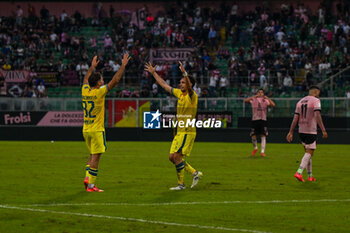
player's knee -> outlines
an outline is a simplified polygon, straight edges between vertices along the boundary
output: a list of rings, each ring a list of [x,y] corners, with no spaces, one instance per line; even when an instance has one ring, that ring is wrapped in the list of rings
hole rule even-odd
[[[182,154],[180,153],[175,153],[174,156],[174,163],[177,164],[182,162]]]
[[[173,163],[175,163],[174,160],[174,154],[170,154],[169,156],[169,160]]]
[[[312,149],[306,149],[306,153],[308,153],[312,156],[313,156],[314,150]]]

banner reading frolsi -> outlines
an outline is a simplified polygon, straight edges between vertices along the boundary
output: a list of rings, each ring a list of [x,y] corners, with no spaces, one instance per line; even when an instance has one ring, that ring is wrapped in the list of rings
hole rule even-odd
[[[0,125],[5,126],[17,126],[21,125],[44,126],[65,126],[63,127],[77,126],[82,127],[84,119],[83,118],[83,111],[50,111],[46,112],[42,111],[36,111],[32,112],[28,111],[18,111],[20,112],[14,111],[9,112],[3,111],[5,112],[0,112]]]

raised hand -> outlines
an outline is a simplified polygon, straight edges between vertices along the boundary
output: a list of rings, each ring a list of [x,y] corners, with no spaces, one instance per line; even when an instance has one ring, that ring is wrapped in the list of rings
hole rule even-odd
[[[180,69],[182,73],[186,73],[186,70],[185,70],[181,61],[179,61],[179,69]]]
[[[122,62],[122,66],[126,66],[131,58],[128,53],[125,53],[123,56]]]
[[[155,73],[157,65],[153,66],[151,66],[153,65],[149,62],[145,64],[145,69],[143,69],[153,75]]]
[[[96,68],[100,61],[98,60],[97,56],[94,56],[94,57],[91,64],[92,67]]]

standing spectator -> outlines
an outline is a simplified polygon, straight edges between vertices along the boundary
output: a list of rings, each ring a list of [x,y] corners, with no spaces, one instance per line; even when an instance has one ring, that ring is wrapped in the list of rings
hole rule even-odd
[[[283,91],[289,94],[292,86],[293,86],[293,81],[288,71],[287,73],[283,80]]]
[[[105,52],[110,52],[112,50],[113,42],[110,36],[111,35],[107,35],[104,40],[104,46]]]
[[[197,84],[199,83],[195,83],[194,87],[193,88],[193,89],[199,98],[200,96],[201,98],[201,89],[199,85]]]
[[[216,48],[216,40],[217,34],[215,29],[214,26],[211,26],[210,29],[208,36],[209,40],[210,40],[211,46],[212,49]]]
[[[67,14],[65,10],[63,10],[60,17],[61,22],[64,22],[68,15]]]
[[[228,85],[229,85],[227,77],[223,76],[220,75],[219,85],[220,87],[220,96],[222,97],[226,97],[226,90]]]
[[[16,17],[16,23],[19,27],[20,26],[22,25],[23,11],[20,5],[17,6]]]
[[[215,97],[216,95],[215,91],[216,87],[216,82],[217,80],[213,72],[210,72],[209,85],[209,93],[210,97]]]

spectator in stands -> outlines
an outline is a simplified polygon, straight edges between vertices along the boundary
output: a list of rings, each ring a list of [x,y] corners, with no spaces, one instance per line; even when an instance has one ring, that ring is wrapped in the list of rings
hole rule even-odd
[[[104,46],[105,52],[111,52],[113,44],[113,42],[110,36],[110,35],[107,34],[107,35],[104,40]]]
[[[290,94],[291,89],[293,85],[293,81],[288,71],[286,74],[286,75],[283,80],[283,92]]]
[[[65,10],[63,10],[60,17],[60,21],[62,22],[66,21],[65,20],[68,16]]]
[[[215,97],[216,95],[216,90],[215,90],[216,88],[217,80],[214,74],[214,72],[210,72],[209,85],[209,93],[210,97]]]
[[[6,71],[8,71],[12,69],[11,63],[10,65],[9,62],[6,60],[5,64],[2,66],[2,69]]]
[[[22,26],[23,11],[20,5],[17,6],[16,17],[16,23],[18,26]]]
[[[201,97],[201,89],[197,82],[196,82],[194,86],[193,85],[193,89],[196,93],[198,97]]]
[[[220,75],[219,78],[220,95],[222,97],[226,97],[226,90],[229,84],[228,81],[227,77],[225,76]]]
[[[152,93],[153,97],[158,97],[158,86],[156,82],[154,82],[152,86]]]
[[[37,89],[38,97],[47,97],[46,89],[42,81],[40,81],[38,87],[37,85]]]

